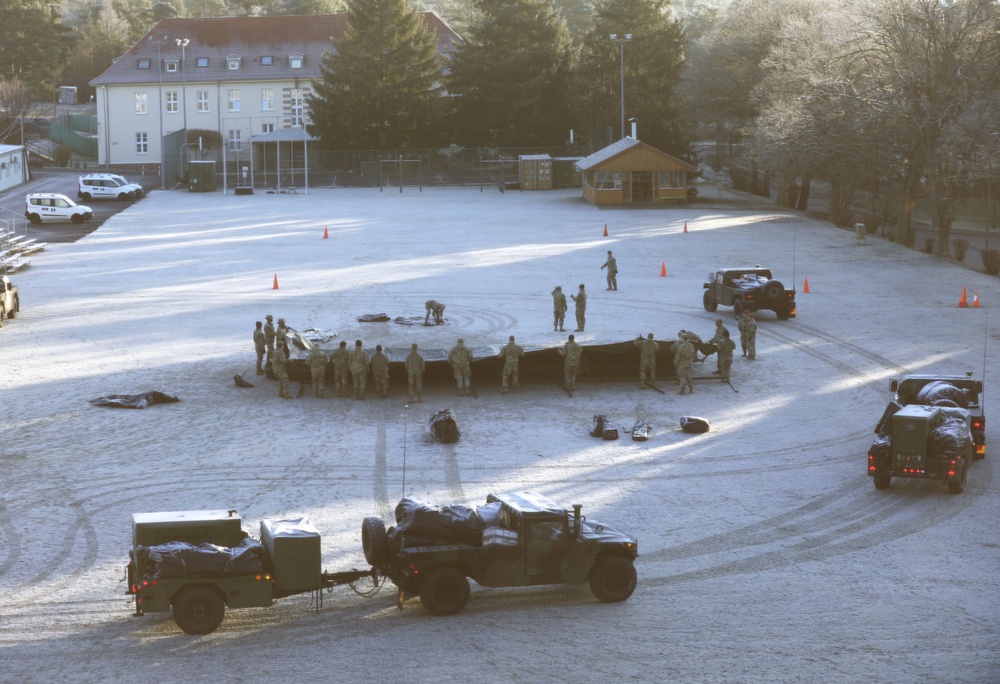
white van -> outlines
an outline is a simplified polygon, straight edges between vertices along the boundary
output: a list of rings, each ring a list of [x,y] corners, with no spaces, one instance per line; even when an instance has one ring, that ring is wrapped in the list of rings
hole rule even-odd
[[[143,193],[142,186],[128,182],[121,176],[113,174],[95,173],[79,177],[77,194],[79,198],[88,201],[95,198],[102,198],[123,200],[141,197]]]
[[[56,193],[31,193],[26,196],[25,217],[33,224],[37,224],[45,220],[59,219],[70,220],[75,223],[92,220],[93,212],[89,206],[78,205],[69,198],[64,195]]]

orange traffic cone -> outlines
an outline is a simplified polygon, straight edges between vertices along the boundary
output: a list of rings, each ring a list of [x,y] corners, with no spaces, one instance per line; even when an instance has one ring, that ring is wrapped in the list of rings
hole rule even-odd
[[[666,277],[667,275],[665,264],[665,262],[662,262],[661,267],[660,276],[662,277]]]
[[[323,239],[327,239],[329,237],[328,232],[328,228],[324,226],[324,230]]]
[[[278,278],[276,274],[275,274],[273,282],[273,286],[272,289],[277,290],[279,289]]]
[[[804,293],[810,293],[808,281],[808,277],[806,277],[804,281],[803,292]]]
[[[603,236],[608,236],[608,231],[607,224],[605,224],[604,229]]]
[[[979,308],[980,304],[979,303],[978,292],[976,292],[975,294],[974,292],[973,305],[972,303],[973,308]]]
[[[685,220],[683,228],[683,233],[688,233],[688,230],[687,223]]]
[[[961,297],[958,306],[961,308],[968,308],[966,287],[963,286]]]

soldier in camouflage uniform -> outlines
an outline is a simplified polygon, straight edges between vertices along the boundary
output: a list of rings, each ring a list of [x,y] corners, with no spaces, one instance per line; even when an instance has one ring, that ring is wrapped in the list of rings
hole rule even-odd
[[[355,341],[355,348],[350,354],[349,365],[354,387],[355,397],[358,400],[363,400],[369,363],[368,354],[364,351],[361,339]]]
[[[262,366],[266,349],[266,338],[262,328],[262,322],[257,321],[255,329],[253,333],[253,338],[256,354],[256,374],[261,375],[266,374]]]
[[[425,304],[426,313],[425,318],[425,325],[429,325],[429,320],[432,314],[436,325],[444,324],[443,313],[445,305],[434,300],[428,300]]]
[[[278,391],[279,397],[286,399],[291,399],[289,391],[289,378],[286,367],[288,360],[283,346],[276,346],[272,359],[272,369],[276,378],[278,379]]]
[[[716,319],[716,329],[714,334],[710,341],[710,343],[716,346],[717,353],[724,338],[729,338],[729,333],[722,319]],[[722,375],[721,362],[721,355],[717,355],[717,368],[715,373]]]
[[[648,378],[649,385],[654,385],[656,380],[656,354],[659,350],[659,346],[654,339],[653,333],[649,333],[644,341],[640,334],[634,342],[634,346],[641,347],[641,353],[639,371],[640,389],[644,389]]]
[[[286,355],[288,350],[287,343],[285,339],[288,329],[284,318],[278,318],[278,326],[276,334],[276,345],[285,347]]]
[[[411,353],[406,357],[405,364],[408,376],[408,401],[413,403],[415,394],[417,403],[422,403],[422,378],[425,366],[424,359],[419,353],[417,343],[411,344]]]
[[[382,345],[377,345],[375,354],[371,357],[371,365],[376,394],[381,398],[386,398],[389,384],[389,359],[383,350]]]
[[[604,265],[602,265],[601,269],[607,268],[607,283],[608,285],[607,290],[612,291],[617,291],[617,282],[616,277],[618,272],[616,259],[613,255],[611,249],[607,253],[607,259]]]
[[[273,316],[269,314],[266,317],[266,322],[263,327],[267,354],[265,368],[270,366],[272,357],[274,351],[275,339],[276,335],[273,323]]]
[[[458,396],[466,396],[470,395],[471,378],[471,365],[472,359],[470,351],[464,345],[464,339],[459,338],[457,344],[451,351],[448,358],[449,363],[452,367],[458,388]]]
[[[575,391],[576,379],[582,354],[582,347],[575,342],[575,336],[571,334],[564,346],[558,350],[559,354],[565,358],[564,365],[564,387],[569,391]]]
[[[571,296],[575,303],[575,313],[578,327],[575,331],[584,331],[586,320],[585,316],[587,296],[584,284],[580,284],[579,289],[577,294]]]
[[[502,393],[508,393],[508,382],[511,378],[515,393],[519,391],[519,358],[524,355],[523,347],[515,343],[515,337],[510,335],[508,344],[501,348],[499,356],[504,358],[504,363],[502,375]]]
[[[693,394],[693,368],[692,364],[696,354],[695,348],[688,340],[687,333],[683,332],[679,336],[679,342],[675,343],[674,366],[679,380],[680,388],[678,394],[684,395],[686,385],[690,393]]]
[[[741,333],[741,341],[744,351],[744,355],[750,360],[754,360],[756,353],[755,345],[757,325],[755,321],[753,312],[745,309],[739,324],[739,329]]]
[[[335,387],[338,397],[346,397],[349,383],[350,353],[346,347],[346,341],[341,341],[338,348],[331,355],[331,360],[334,366],[334,375]]]
[[[735,343],[730,337],[728,329],[723,328],[722,339],[718,346],[719,373],[721,377],[721,382],[729,382],[734,351],[735,351]]]
[[[562,290],[561,286],[556,286],[552,293],[554,310],[554,331],[564,331],[564,322],[565,314],[568,308],[566,297]]]
[[[310,352],[308,358],[308,363],[310,368],[312,385],[316,398],[323,398],[324,394],[325,377],[327,366],[327,356],[319,349],[314,347]]]

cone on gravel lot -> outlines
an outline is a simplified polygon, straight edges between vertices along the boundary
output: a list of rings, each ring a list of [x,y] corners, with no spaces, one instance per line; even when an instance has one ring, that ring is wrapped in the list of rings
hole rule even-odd
[[[277,274],[275,274],[273,282],[273,286],[272,289],[277,290],[279,289],[279,286]]]
[[[605,224],[604,229],[603,236],[608,236],[608,231],[607,224]]]
[[[688,233],[688,230],[687,223],[685,220],[683,228],[683,233]]]
[[[329,235],[328,234],[328,227],[325,226],[324,228],[323,239],[328,239]]]
[[[975,308],[979,308],[980,304],[979,301],[978,292],[975,292],[974,294],[972,307]]]
[[[662,262],[661,267],[660,276],[662,277],[666,277],[667,275],[665,264],[665,262]]]
[[[804,293],[810,293],[808,281],[808,277],[806,277],[804,281],[803,292]]]
[[[968,308],[967,295],[967,291],[965,286],[963,286],[961,297],[958,304],[959,308]]]

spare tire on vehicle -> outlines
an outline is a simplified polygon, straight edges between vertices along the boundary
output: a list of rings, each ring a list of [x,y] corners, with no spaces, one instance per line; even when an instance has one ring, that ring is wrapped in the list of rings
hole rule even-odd
[[[380,516],[368,516],[363,519],[362,530],[362,543],[364,555],[368,563],[375,567],[380,567],[389,560],[389,543],[384,521]]]
[[[784,296],[784,292],[785,288],[781,282],[774,280],[769,280],[763,287],[763,294],[766,299],[772,301],[782,299]]]

